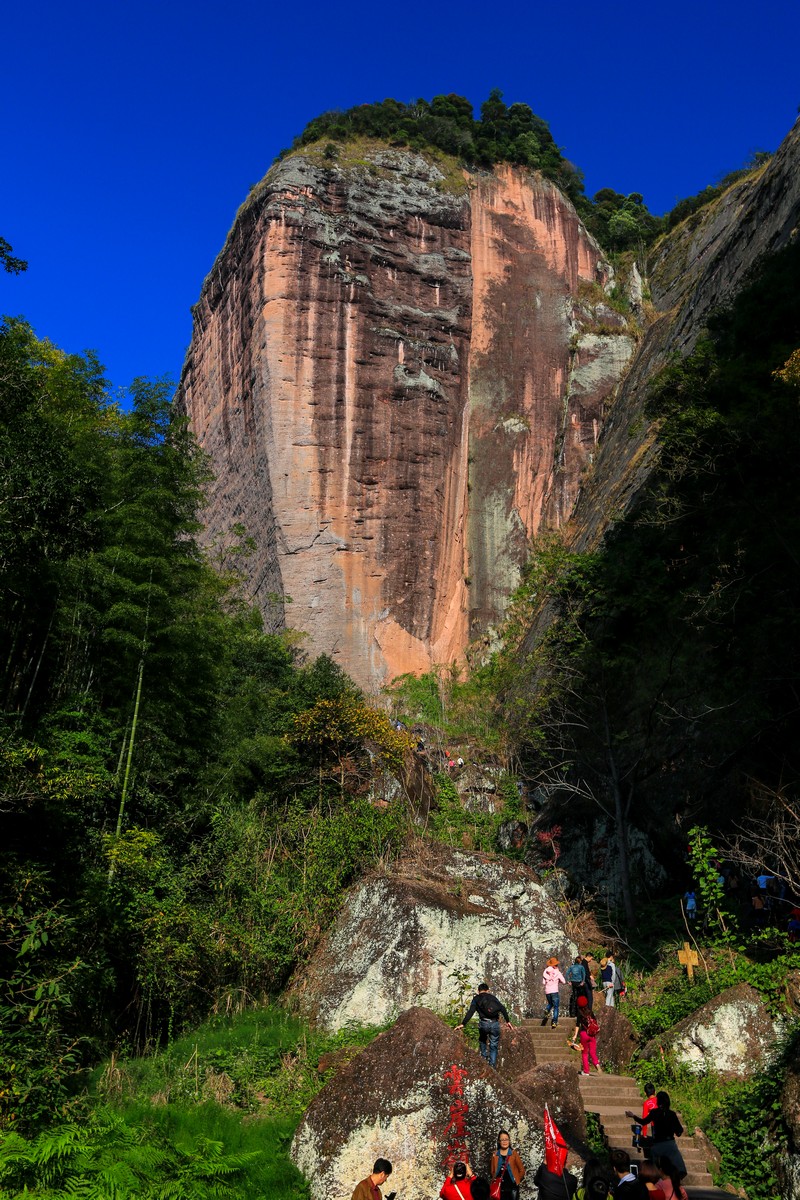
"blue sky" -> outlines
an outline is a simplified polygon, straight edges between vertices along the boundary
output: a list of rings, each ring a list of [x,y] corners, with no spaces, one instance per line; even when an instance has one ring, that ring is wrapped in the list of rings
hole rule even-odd
[[[519,3],[411,5],[219,2],[40,3],[6,9],[0,90],[6,129],[0,161],[0,233],[30,265],[26,276],[0,276],[0,312],[26,316],[38,334],[71,351],[96,349],[114,386],[126,386],[135,375],[178,377],[191,330],[190,310],[248,188],[265,174],[275,154],[318,112],[392,96],[405,101],[442,92],[462,93],[478,105],[493,87],[501,88],[507,102],[524,101],[549,122],[559,146],[585,173],[588,194],[604,186],[643,193],[652,211],[661,212],[744,162],[754,149],[775,149],[794,121],[800,100],[797,60],[800,5],[779,0],[750,4],[676,0],[664,5]]]

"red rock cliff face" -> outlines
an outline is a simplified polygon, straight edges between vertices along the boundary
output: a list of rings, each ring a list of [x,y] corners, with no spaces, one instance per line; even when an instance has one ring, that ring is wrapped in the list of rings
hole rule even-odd
[[[573,505],[579,477],[596,441],[604,401],[627,361],[633,345],[601,302],[607,269],[569,204],[551,184],[510,168],[463,182],[415,154],[377,149],[364,164],[334,167],[297,155],[276,166],[244,206],[202,291],[179,397],[217,472],[207,511],[209,538],[224,541],[239,523],[256,543],[247,564],[251,593],[273,628],[285,622],[310,634],[313,652],[328,652],[368,688],[401,673],[459,659],[470,641],[499,619],[524,557],[527,540],[543,521],[558,523]],[[592,332],[599,315],[606,332]]]

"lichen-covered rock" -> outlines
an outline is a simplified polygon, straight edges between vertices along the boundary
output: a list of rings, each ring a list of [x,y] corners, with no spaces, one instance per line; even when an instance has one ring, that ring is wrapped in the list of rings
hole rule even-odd
[[[465,992],[485,979],[511,1012],[523,1013],[541,992],[541,973],[548,957],[554,954],[564,962],[576,949],[566,935],[559,910],[526,866],[489,855],[454,850],[439,843],[420,843],[385,874],[369,876],[351,891],[339,916],[310,961],[293,981],[286,999],[304,1014],[332,1031],[353,1023],[372,1025],[388,1023],[408,1008],[421,1004],[441,1013],[463,1005]]]
[[[705,1004],[693,1014],[647,1044],[643,1052],[645,1058],[655,1058],[662,1048],[669,1048],[677,1061],[699,1075],[711,1070],[729,1078],[746,1079],[765,1067],[773,1058],[780,1029],[770,1016],[760,993],[744,982],[728,989]]]
[[[602,1062],[611,1064],[617,1073],[624,1074],[638,1045],[638,1039],[631,1023],[621,1010],[616,1008],[604,1007],[599,999],[594,1011],[599,1019],[600,1031],[597,1038],[598,1055]]]
[[[336,1075],[310,1104],[299,1125],[290,1151],[294,1162],[309,1181],[312,1200],[349,1200],[356,1183],[368,1174],[376,1157],[387,1157],[393,1164],[391,1187],[405,1200],[428,1200],[437,1195],[451,1158],[467,1153],[476,1170],[486,1172],[499,1128],[507,1128],[528,1169],[539,1163],[543,1154],[542,1126],[527,1098],[506,1082],[466,1045],[463,1037],[425,1009],[416,1008],[406,1012],[391,1030],[381,1035]]]

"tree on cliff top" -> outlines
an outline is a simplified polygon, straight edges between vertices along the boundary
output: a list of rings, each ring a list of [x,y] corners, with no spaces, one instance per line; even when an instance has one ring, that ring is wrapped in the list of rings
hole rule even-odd
[[[25,260],[15,257],[12,252],[12,247],[5,238],[0,237],[0,265],[7,273],[18,274],[27,270],[28,264]]]
[[[327,112],[311,121],[291,146],[293,151],[322,139],[344,142],[356,136],[370,136],[419,150],[434,147],[474,165],[488,167],[498,162],[509,162],[540,170],[576,202],[583,193],[581,174],[564,156],[555,142],[547,122],[535,114],[527,104],[517,102],[507,107],[499,89],[494,89],[481,106],[481,117],[476,120],[471,102],[457,94],[437,95],[430,101],[419,99],[409,104],[390,99],[341,111]]]

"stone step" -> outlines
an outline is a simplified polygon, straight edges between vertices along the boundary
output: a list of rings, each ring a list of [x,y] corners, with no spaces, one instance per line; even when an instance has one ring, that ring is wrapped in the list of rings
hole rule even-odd
[[[624,1087],[640,1096],[639,1087],[636,1080],[632,1079],[630,1075],[613,1075],[607,1070],[596,1070],[583,1080],[584,1084],[590,1087],[593,1080],[598,1084],[619,1086],[620,1084]]]

